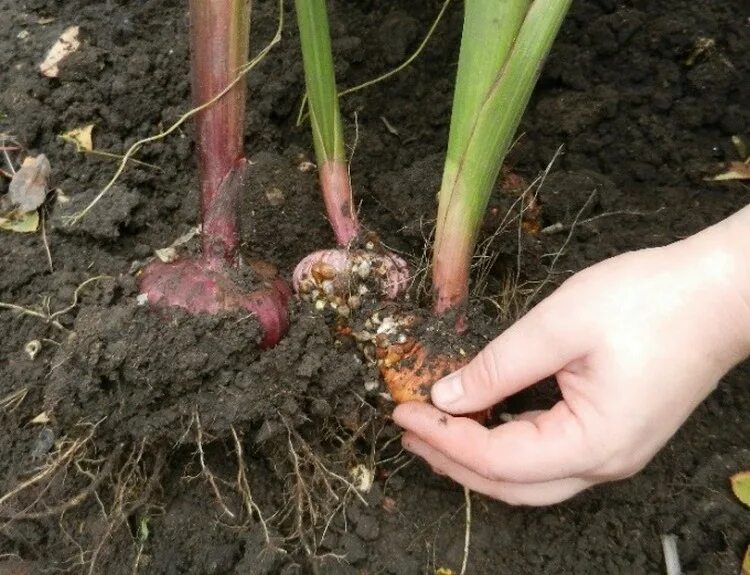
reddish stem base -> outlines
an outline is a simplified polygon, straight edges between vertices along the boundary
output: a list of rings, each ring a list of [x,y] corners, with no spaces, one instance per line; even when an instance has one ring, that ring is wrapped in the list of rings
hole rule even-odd
[[[148,298],[148,303],[154,307],[163,308],[172,306],[181,308],[192,314],[217,314],[222,312],[243,311],[253,314],[261,325],[264,334],[260,344],[263,349],[272,347],[278,343],[286,331],[289,324],[287,305],[291,293],[285,282],[278,278],[271,280],[266,288],[248,293],[244,292],[229,278],[225,266],[200,259],[186,259],[170,263],[155,261],[146,266],[139,277],[139,288]]]

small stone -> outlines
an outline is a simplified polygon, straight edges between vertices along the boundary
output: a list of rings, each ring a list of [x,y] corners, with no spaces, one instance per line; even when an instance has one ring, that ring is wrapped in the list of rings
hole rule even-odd
[[[371,263],[367,260],[362,260],[357,268],[357,273],[362,279],[366,279],[370,275],[371,269]]]
[[[156,256],[161,262],[166,263],[170,263],[175,261],[178,257],[177,250],[172,246],[164,248],[158,249],[154,252]]]
[[[335,288],[333,282],[330,280],[325,280],[321,283],[321,287],[324,293],[329,296],[334,294]]]
[[[393,332],[396,328],[396,323],[393,317],[389,316],[384,318],[380,324],[377,331],[379,333],[389,334]]]

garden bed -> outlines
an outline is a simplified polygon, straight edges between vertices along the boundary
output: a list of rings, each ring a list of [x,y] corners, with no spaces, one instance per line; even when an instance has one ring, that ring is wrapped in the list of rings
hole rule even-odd
[[[190,126],[142,150],[137,159],[159,167],[133,166],[80,224],[71,228],[64,220],[103,187],[116,169],[116,160],[78,152],[57,135],[93,122],[95,148],[120,154],[136,140],[166,128],[190,107],[186,2],[0,0],[0,130],[52,163],[50,185],[68,200],[56,202],[44,222],[46,235],[0,231],[0,301],[49,314],[72,307],[56,317],[59,327],[17,310],[0,309],[0,499],[0,573],[263,573],[420,574],[460,568],[464,547],[464,491],[401,452],[375,369],[337,339],[310,306],[293,303],[291,330],[278,348],[257,351],[258,327],[248,318],[171,316],[167,321],[138,304],[133,271],[194,226],[198,193]],[[517,233],[516,226],[494,235],[517,196],[497,189],[484,228],[485,253],[498,256],[473,294],[469,343],[478,347],[500,332],[529,298],[542,296],[576,270],[623,251],[670,243],[721,219],[748,203],[748,185],[705,181],[738,155],[731,136],[750,137],[748,20],[740,0],[725,2],[576,0],[542,75],[508,165],[531,181],[556,159],[538,192],[540,233]],[[542,509],[515,508],[474,496],[468,573],[662,573],[661,535],[675,534],[686,574],[736,573],[750,537],[750,512],[733,499],[727,477],[750,466],[750,364],[735,368],[645,471],[628,481],[596,488],[564,504]],[[421,56],[401,74],[342,100],[348,142],[356,145],[350,172],[364,223],[420,269],[436,208],[460,35],[461,6],[455,3]],[[333,244],[319,195],[308,128],[294,126],[304,82],[294,19],[288,16],[281,43],[250,74],[246,150],[252,165],[243,207],[243,237],[254,255],[276,263],[285,277],[307,252]],[[339,81],[354,86],[396,65],[414,51],[441,5],[437,2],[330,2],[333,44]],[[40,76],[37,66],[62,30],[79,24],[82,44],[52,79]],[[253,9],[253,52],[273,37],[277,16],[275,2],[261,1]],[[510,412],[553,401],[555,388],[548,382],[507,402]],[[24,348],[34,339],[42,345],[34,358]],[[426,303],[416,280],[412,301]],[[45,475],[14,495],[36,473]]]

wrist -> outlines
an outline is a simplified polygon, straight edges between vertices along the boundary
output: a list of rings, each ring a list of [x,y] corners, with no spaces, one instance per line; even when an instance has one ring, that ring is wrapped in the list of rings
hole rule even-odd
[[[750,355],[750,205],[728,218],[677,244],[684,244],[687,249],[689,267],[711,295],[708,299],[714,308],[718,318],[722,318],[725,327],[724,334],[727,338],[721,343],[725,347],[732,366]]]

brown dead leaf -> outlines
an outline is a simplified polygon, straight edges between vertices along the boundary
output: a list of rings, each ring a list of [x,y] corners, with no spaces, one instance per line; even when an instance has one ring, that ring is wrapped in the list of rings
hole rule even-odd
[[[95,124],[90,124],[85,126],[71,130],[60,135],[60,138],[67,142],[74,144],[78,152],[91,152],[93,148],[92,134]]]
[[[744,180],[750,179],[750,163],[738,161],[729,162],[727,170],[709,179],[712,181],[721,181]]]
[[[66,29],[63,32],[49,51],[44,60],[39,67],[41,74],[49,78],[56,78],[59,74],[59,65],[65,58],[79,49],[80,43],[78,36],[80,31],[79,26],[71,26]]]
[[[47,182],[51,169],[49,161],[44,154],[33,157],[27,157],[18,171],[14,174],[10,184],[7,198],[11,208],[20,213],[28,213],[36,210],[44,203],[47,192]]]

